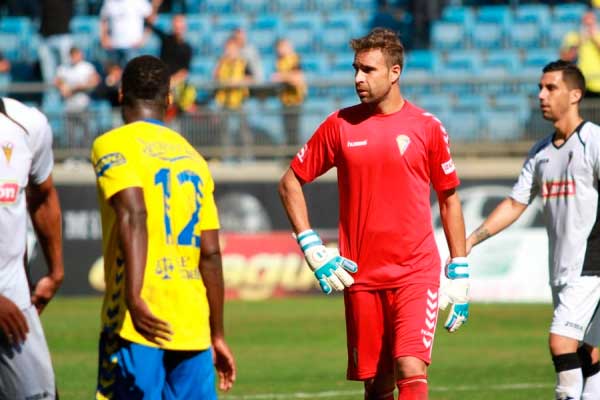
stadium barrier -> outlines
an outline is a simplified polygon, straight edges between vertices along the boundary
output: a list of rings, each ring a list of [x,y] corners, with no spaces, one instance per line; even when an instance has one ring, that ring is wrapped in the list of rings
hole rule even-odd
[[[216,195],[221,220],[224,273],[228,298],[253,299],[320,293],[317,283],[290,233],[289,225],[278,196],[276,180],[254,179],[222,180],[216,177]],[[472,296],[475,301],[549,301],[546,234],[539,217],[540,207],[535,203],[519,221],[505,232],[477,247],[469,258],[473,268]],[[63,209],[63,225],[65,264],[65,278],[60,294],[65,295],[99,295],[103,289],[103,267],[101,255],[101,222],[97,205],[96,188],[92,178],[78,183],[67,183],[57,179],[58,192]],[[468,232],[478,226],[491,208],[509,193],[513,179],[464,179],[459,191],[462,201]],[[306,187],[306,196],[309,202],[309,211],[317,229],[329,245],[336,246],[337,222],[337,187],[333,180],[328,177]],[[447,250],[434,198],[432,194],[433,222],[442,263],[447,258]],[[43,256],[37,247],[31,261],[31,275],[35,278],[44,271]],[[91,166],[77,168],[88,168],[91,174]]]

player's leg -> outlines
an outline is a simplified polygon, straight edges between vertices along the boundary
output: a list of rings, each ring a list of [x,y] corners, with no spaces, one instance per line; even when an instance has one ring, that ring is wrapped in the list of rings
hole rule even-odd
[[[35,307],[31,306],[23,312],[29,328],[29,332],[24,343],[20,346],[10,345],[4,335],[0,333],[0,399],[27,399],[32,398],[55,399],[56,391],[54,374],[51,363],[50,355],[39,318]]]
[[[164,350],[127,341],[112,333],[102,333],[100,341],[99,356],[98,385],[95,399],[102,400],[106,399],[117,400],[161,400],[163,387],[165,383]]]
[[[583,339],[596,311],[600,295],[600,278],[583,276],[566,285],[552,287],[554,310],[553,318],[550,330],[549,345],[557,377],[555,392],[557,399],[580,399],[584,381],[581,361],[577,351],[580,343]]]
[[[389,299],[393,312],[391,323],[394,327],[393,354],[396,364],[396,382],[399,392],[399,399],[408,400],[424,400],[428,398],[427,368],[430,363],[438,312],[438,292],[439,286],[435,284],[412,284],[395,289]]]
[[[598,305],[584,336],[583,344],[578,351],[582,367],[582,372],[584,380],[584,386],[582,396],[582,400],[600,399],[600,352],[597,346],[600,342],[600,300],[598,300]],[[600,292],[598,296],[600,299]]]
[[[390,341],[391,333],[389,327],[385,326],[384,310],[381,298],[383,292],[377,291],[366,291],[350,292],[346,290],[344,294],[345,304],[348,358],[347,379],[363,381],[365,390],[364,398],[368,400],[392,400],[395,387],[393,365],[391,355]]]
[[[193,400],[216,400],[217,396],[215,386],[215,375],[211,348],[203,351],[166,351],[165,357],[166,377],[166,384],[163,390],[163,395],[162,400],[176,400],[180,399]]]

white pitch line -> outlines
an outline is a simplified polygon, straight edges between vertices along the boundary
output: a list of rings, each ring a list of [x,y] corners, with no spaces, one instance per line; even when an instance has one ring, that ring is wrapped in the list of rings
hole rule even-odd
[[[363,390],[349,390],[345,391],[326,391],[309,393],[307,392],[285,393],[271,393],[247,395],[230,395],[220,396],[224,400],[271,400],[302,399],[333,398],[346,396],[363,395]],[[512,390],[525,390],[545,388],[550,388],[555,385],[548,383],[515,383],[511,384],[504,384],[480,386],[473,385],[471,386],[467,385],[451,387],[445,386],[430,387],[429,392],[450,392],[448,391],[459,392],[489,390],[497,391]]]

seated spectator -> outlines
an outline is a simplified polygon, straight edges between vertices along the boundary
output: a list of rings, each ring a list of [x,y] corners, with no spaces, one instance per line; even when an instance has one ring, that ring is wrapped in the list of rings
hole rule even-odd
[[[122,70],[121,66],[119,64],[112,62],[108,62],[105,67],[105,76],[94,90],[91,96],[95,99],[102,100],[107,100],[113,108],[120,106],[119,95],[119,90],[121,82]]]
[[[301,107],[305,97],[307,89],[303,71],[301,70],[300,59],[289,40],[285,39],[279,39],[276,44],[277,61],[276,64],[276,71],[272,76],[271,81],[285,84],[280,93],[280,99],[284,108],[282,115],[286,138],[286,144],[291,145],[296,145],[300,143],[299,132],[299,126]]]
[[[600,97],[600,32],[594,11],[587,11],[582,17],[582,21],[580,31],[574,31],[570,32],[564,37],[561,49],[561,59],[577,63],[578,66],[586,79],[586,92],[585,97]]]
[[[88,145],[83,141],[91,140],[88,123],[89,117],[86,112],[90,102],[90,96],[89,92],[97,86],[100,80],[95,68],[92,64],[84,60],[83,52],[78,47],[73,47],[70,51],[70,63],[61,65],[57,69],[55,84],[64,100],[64,108],[66,113],[67,135],[70,141],[71,145],[77,146]]]

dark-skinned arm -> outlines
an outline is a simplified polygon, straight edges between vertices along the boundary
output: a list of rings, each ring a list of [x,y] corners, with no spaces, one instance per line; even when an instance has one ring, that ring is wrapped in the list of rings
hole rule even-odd
[[[236,378],[236,367],[234,357],[225,340],[223,317],[224,309],[224,284],[218,230],[207,230],[202,232],[201,237],[201,255],[199,268],[206,290],[206,294],[209,306],[210,314],[210,319],[211,339],[215,357],[215,364],[219,379],[219,388],[224,391],[231,389]]]
[[[29,214],[46,262],[48,272],[34,285],[31,301],[40,314],[50,300],[54,297],[64,278],[64,268],[62,242],[62,218],[58,195],[51,176],[40,184],[30,183],[27,188],[27,202]]]
[[[117,230],[120,248],[124,260],[125,270],[125,285],[126,303],[136,330],[147,340],[160,346],[162,341],[169,341],[172,332],[168,323],[156,317],[151,311],[141,296],[147,257],[148,240],[147,223],[147,213],[144,200],[143,190],[138,187],[131,187],[120,191],[111,197],[110,202],[116,213],[117,219]]]

